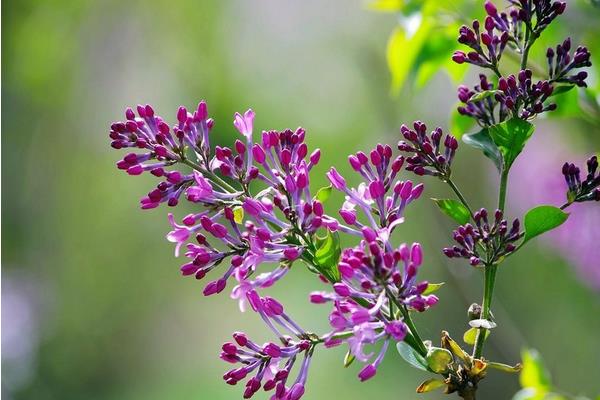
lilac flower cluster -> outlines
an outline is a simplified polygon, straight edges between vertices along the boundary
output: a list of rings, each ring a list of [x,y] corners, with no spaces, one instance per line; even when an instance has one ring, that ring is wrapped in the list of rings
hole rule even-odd
[[[568,188],[567,196],[568,204],[575,202],[594,201],[600,201],[600,174],[598,174],[598,161],[597,156],[592,156],[586,161],[588,172],[585,180],[582,182],[580,175],[580,170],[576,165],[567,162],[563,165],[562,172],[565,178]]]
[[[510,229],[508,227],[508,221],[503,218],[503,212],[497,209],[494,215],[494,219],[490,225],[487,210],[482,208],[474,214],[475,226],[468,224],[459,227],[453,234],[454,239],[458,244],[451,247],[444,248],[443,251],[446,256],[450,258],[467,258],[472,266],[479,266],[482,262],[486,265],[490,265],[513,252],[516,248],[515,243],[524,235],[520,230],[520,223],[518,219],[514,220]]]
[[[271,342],[259,345],[251,340],[242,332],[233,333],[235,343],[227,342],[222,346],[221,359],[232,364],[241,364],[240,366],[225,373],[223,378],[229,385],[235,385],[252,374],[251,378],[246,381],[243,398],[250,398],[262,388],[265,391],[275,391],[270,399],[298,400],[303,396],[312,354],[316,344],[315,340],[307,333],[284,312],[284,307],[276,300],[270,297],[260,297],[256,291],[252,290],[247,293],[248,300],[253,310],[259,314],[280,340],[281,344]],[[300,369],[294,382],[288,385],[290,374],[299,357],[303,357]],[[297,339],[281,334],[281,328],[294,335]]]
[[[260,143],[253,140],[255,113],[251,110],[234,116],[234,125],[242,137],[232,147],[210,146],[209,137],[215,122],[208,117],[206,103],[202,101],[192,114],[181,106],[177,113],[177,123],[171,127],[148,105],[126,110],[126,121],[112,124],[110,134],[113,149],[136,148],[117,163],[117,167],[131,175],[139,175],[147,171],[163,180],[141,202],[142,209],[156,208],[162,203],[175,207],[182,198],[202,208],[183,217],[179,223],[171,212],[168,217],[172,229],[165,238],[175,244],[175,256],[184,255],[187,260],[180,268],[183,275],[202,279],[222,264],[226,265],[217,278],[207,283],[203,292],[206,296],[222,292],[231,278],[236,281],[230,296],[238,301],[242,312],[249,307],[257,313],[281,343],[256,344],[241,333],[234,334],[234,342],[223,344],[221,359],[239,365],[224,375],[225,382],[233,385],[245,380],[244,398],[250,398],[260,389],[273,392],[272,399],[296,400],[302,397],[312,355],[317,345],[323,343],[327,347],[347,343],[353,356],[367,364],[359,374],[361,381],[374,376],[391,340],[400,341],[413,334],[404,322],[400,310],[424,311],[437,302],[437,297],[427,293],[428,282],[417,282],[416,274],[424,259],[420,245],[401,246],[394,251],[389,239],[396,226],[404,221],[403,214],[407,205],[421,196],[424,186],[397,179],[405,159],[394,155],[391,146],[379,145],[368,154],[359,152],[348,157],[350,165],[365,180],[356,188],[347,188],[345,179],[333,167],[327,174],[332,186],[346,194],[346,199],[339,212],[343,223],[325,214],[323,205],[310,191],[310,172],[320,159],[319,149],[309,155],[304,130],[262,131]],[[310,296],[313,303],[333,302],[334,308],[330,315],[332,331],[320,336],[305,331],[285,311],[280,302],[268,296],[262,297],[258,291],[271,286],[286,276],[295,260],[302,259],[319,273],[321,266],[314,260],[318,251],[316,238],[318,229],[345,232],[361,238],[357,247],[344,250],[341,260],[334,260],[341,279],[338,283],[329,276],[332,292],[315,292]],[[441,131],[433,133],[431,139],[426,137],[420,124],[414,142],[430,164],[421,164],[448,170],[457,145],[454,137],[445,137],[445,154],[440,154]],[[365,346],[381,340],[385,344],[375,359],[365,352]],[[288,384],[288,377],[301,357],[301,365],[294,381]],[[259,271],[262,264],[277,264],[274,269]],[[417,159],[412,157],[407,169],[416,170]],[[414,345],[424,345],[413,338]],[[365,218],[358,216],[359,209]]]
[[[420,176],[425,175],[437,176],[443,179],[448,179],[451,174],[451,165],[456,151],[458,147],[458,141],[454,136],[448,135],[444,136],[441,128],[437,128],[428,135],[426,125],[420,121],[415,121],[413,125],[414,130],[412,130],[405,125],[402,125],[400,130],[402,135],[409,142],[401,141],[398,144],[398,149],[403,152],[413,153],[413,156],[406,159],[408,165],[406,169]],[[442,149],[442,137],[444,140]]]
[[[581,71],[575,74],[570,74],[574,70],[580,68],[590,67],[592,64],[590,60],[591,55],[586,47],[582,46],[578,46],[573,55],[570,55],[571,43],[571,39],[567,38],[562,44],[557,45],[556,50],[548,47],[547,54],[549,76],[552,81],[574,85],[581,87],[587,87],[585,80],[588,75],[586,71]]]
[[[555,49],[548,49],[547,54],[549,72],[548,78],[534,82],[532,71],[526,68],[527,56],[531,46],[550,22],[565,11],[566,6],[565,2],[513,0],[507,12],[499,12],[495,5],[489,1],[485,2],[486,17],[484,25],[486,31],[480,32],[480,21],[474,21],[471,28],[463,25],[459,31],[459,42],[470,47],[473,51],[466,53],[457,50],[452,57],[457,64],[468,63],[492,70],[498,78],[497,89],[484,74],[480,75],[480,83],[472,90],[462,84],[458,90],[458,99],[464,104],[458,107],[459,114],[474,118],[479,125],[485,127],[500,123],[511,117],[530,119],[543,112],[556,110],[556,104],[547,102],[554,92],[556,84],[573,85],[585,87],[586,71],[575,72],[576,69],[591,66],[590,55],[587,48],[580,46],[570,56],[571,42],[568,38]],[[498,67],[501,55],[507,45],[523,55],[524,64],[517,75],[502,76]]]

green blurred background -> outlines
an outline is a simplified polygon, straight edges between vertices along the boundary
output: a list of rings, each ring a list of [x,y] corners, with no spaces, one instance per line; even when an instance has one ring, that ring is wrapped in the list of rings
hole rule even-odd
[[[180,104],[192,107],[204,98],[216,123],[213,139],[228,144],[236,137],[231,123],[233,112],[254,108],[257,129],[307,128],[309,144],[324,151],[313,185],[324,185],[324,173],[331,164],[347,172],[346,155],[381,141],[396,143],[400,124],[418,118],[448,128],[457,86],[443,72],[416,86],[409,76],[398,97],[389,96],[390,79],[386,61],[386,40],[398,23],[397,14],[369,12],[361,1],[315,1],[241,0],[233,1],[163,0],[143,1],[13,0],[2,3],[2,392],[6,399],[240,399],[242,388],[225,386],[220,376],[229,367],[217,358],[220,346],[234,330],[244,328],[260,341],[270,336],[255,315],[238,313],[237,304],[224,295],[204,299],[200,283],[180,277],[172,246],[163,239],[168,227],[165,208],[142,212],[137,202],[154,184],[152,177],[128,177],[113,166],[120,156],[108,146],[109,122],[120,119],[125,106],[148,102],[171,123]],[[490,357],[502,362],[517,363],[521,346],[533,346],[542,352],[558,386],[571,393],[599,394],[598,363],[600,356],[600,259],[591,256],[587,265],[576,266],[555,242],[539,241],[505,264],[499,276],[494,312],[500,323],[487,347]],[[440,304],[417,319],[424,336],[437,341],[443,328],[459,339],[465,329],[466,307],[481,297],[479,272],[441,257],[439,249],[449,243],[452,225],[425,199],[408,211],[407,222],[398,232],[398,242],[422,241],[427,261],[421,276],[431,281],[445,281]],[[317,352],[306,399],[347,398],[415,399],[415,387],[426,377],[390,351],[377,377],[361,385],[356,378],[358,365],[342,368],[343,348]],[[600,149],[598,118],[583,115],[575,101],[566,119],[541,121],[539,129],[555,133],[553,142],[540,143],[581,159],[592,149]],[[307,304],[307,293],[319,285],[312,275],[298,268],[270,293],[285,296],[285,302],[304,326],[321,333],[327,329],[327,309]],[[494,176],[488,161],[466,147],[456,162],[456,174],[474,203],[493,207],[494,185],[473,183]],[[598,9],[583,1],[573,3],[559,32],[572,32],[588,44],[596,61],[600,52]],[[518,389],[518,378],[497,373],[486,380],[481,393],[483,399],[509,399]],[[588,228],[567,233],[598,247],[598,224],[588,224]],[[450,196],[446,188],[429,180],[424,198]],[[589,204],[588,217],[600,221],[598,204]],[[540,174],[560,174],[561,158],[555,167]],[[190,207],[183,204],[176,213],[185,215]],[[450,58],[450,47],[439,54]],[[421,398],[444,398],[439,393]],[[465,18],[474,11],[468,3]],[[336,213],[333,200],[328,212]]]

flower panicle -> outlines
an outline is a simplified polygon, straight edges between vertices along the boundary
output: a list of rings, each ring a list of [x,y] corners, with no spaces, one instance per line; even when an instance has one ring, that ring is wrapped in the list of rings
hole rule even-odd
[[[568,202],[600,201],[600,175],[598,172],[598,157],[594,155],[588,159],[586,163],[587,169],[587,173],[584,180],[581,179],[581,171],[575,164],[566,162],[561,169],[568,187],[567,196]]]
[[[451,174],[451,165],[458,148],[458,140],[453,136],[448,134],[444,136],[442,129],[438,127],[427,135],[427,126],[420,121],[415,121],[412,129],[403,124],[400,129],[402,136],[407,140],[398,142],[398,149],[403,152],[412,153],[414,154],[406,159],[407,165],[406,170],[410,171],[420,176],[425,175],[435,176],[445,180],[449,178]]]
[[[493,219],[489,218],[488,211],[484,207],[474,214],[475,226],[469,223],[458,227],[453,233],[453,237],[457,244],[451,247],[444,248],[443,253],[449,258],[467,258],[472,266],[478,266],[481,264],[490,265],[515,251],[517,247],[516,242],[523,237],[523,232],[520,231],[520,221],[516,218],[510,227],[501,210],[496,210],[493,215]]]

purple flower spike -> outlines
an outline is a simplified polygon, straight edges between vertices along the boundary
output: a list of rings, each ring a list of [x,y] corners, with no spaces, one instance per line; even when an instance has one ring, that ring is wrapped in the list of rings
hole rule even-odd
[[[442,249],[444,253],[448,258],[467,258],[472,266],[480,266],[481,264],[490,265],[494,263],[499,259],[515,251],[516,247],[515,243],[524,236],[520,229],[520,222],[516,218],[509,229],[507,220],[503,218],[503,212],[497,209],[493,216],[493,219],[489,219],[487,210],[482,208],[474,214],[476,226],[469,224],[459,227],[454,231],[453,236],[458,245]],[[482,253],[482,249],[486,249],[486,251]],[[486,258],[491,254],[491,258]]]
[[[555,50],[550,47],[547,51],[548,68],[551,81],[561,83],[583,87],[587,87],[585,80],[588,75],[585,71],[576,72],[573,70],[592,66],[591,59],[591,55],[586,47],[580,46],[576,49],[572,55],[570,54],[571,44],[570,38],[567,38],[563,43],[558,45]]]

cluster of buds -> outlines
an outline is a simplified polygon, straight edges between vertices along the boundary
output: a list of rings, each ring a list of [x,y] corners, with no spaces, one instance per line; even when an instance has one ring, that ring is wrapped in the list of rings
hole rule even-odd
[[[244,333],[238,332],[233,334],[234,342],[227,342],[222,346],[221,359],[232,364],[242,365],[225,373],[223,378],[229,385],[235,385],[252,374],[251,378],[246,381],[243,398],[248,399],[261,389],[274,392],[271,399],[276,400],[298,400],[303,396],[311,359],[317,338],[313,338],[301,328],[285,313],[282,304],[270,297],[261,298],[255,291],[249,291],[247,295],[248,300],[254,311],[258,312],[267,324],[280,339],[281,344],[269,342],[261,346],[249,339]],[[299,357],[303,357],[300,369],[294,381],[288,385],[288,379]],[[281,327],[295,336],[295,339],[280,332]]]
[[[505,49],[511,38],[510,32],[516,28],[516,23],[518,20],[518,13],[508,17],[505,13],[499,14],[491,2],[486,2],[486,9],[489,15],[485,19],[483,32],[481,32],[481,23],[477,20],[473,21],[472,28],[464,25],[459,29],[459,35],[458,42],[472,48],[471,52],[456,51],[451,58],[458,64],[468,63],[493,70],[497,70],[497,66]]]
[[[139,175],[145,172],[149,172],[154,176],[166,179],[140,201],[143,209],[155,208],[161,203],[166,203],[170,206],[177,206],[180,197],[194,182],[194,174],[185,174],[177,170],[167,171],[166,168],[178,163],[187,162],[187,154],[190,148],[199,157],[201,162],[197,165],[197,169],[206,170],[207,165],[206,160],[210,155],[209,140],[208,136],[214,124],[213,120],[208,117],[206,102],[200,102],[195,112],[191,115],[182,106],[178,111],[177,116],[179,123],[172,128],[159,116],[155,115],[154,109],[149,105],[137,105],[137,114],[129,107],[125,112],[126,120],[112,123],[110,131],[111,146],[116,149],[122,149],[126,148],[137,149],[142,153],[130,152],[116,164],[118,168],[125,171],[130,175]]]
[[[507,78],[501,77],[498,82],[498,90],[495,94],[495,99],[499,103],[515,117],[523,119],[527,119],[546,111],[553,111],[557,107],[555,103],[544,104],[548,98],[552,95],[554,88],[548,81],[538,81],[536,84],[532,83],[532,74],[531,70],[521,70],[517,77],[510,75]],[[501,109],[501,115],[503,114]]]
[[[549,77],[552,81],[574,85],[581,87],[587,87],[585,80],[588,75],[586,71],[581,71],[577,73],[572,73],[574,69],[589,67],[592,65],[590,59],[591,55],[586,47],[582,46],[577,47],[573,55],[570,54],[571,46],[571,39],[567,38],[563,43],[558,45],[556,49],[548,48],[546,55],[548,62]]]
[[[340,226],[339,229],[360,237],[362,228],[369,226],[381,233],[385,231],[389,235],[397,225],[403,221],[403,214],[406,206],[411,202],[419,198],[423,190],[423,185],[415,185],[410,181],[401,181],[397,179],[397,175],[404,163],[404,158],[400,156],[393,158],[391,147],[379,144],[368,156],[362,151],[348,157],[349,164],[365,181],[361,182],[357,188],[348,188],[345,179],[335,168],[331,168],[327,176],[333,187],[346,195],[346,199],[339,213],[343,220],[349,226]],[[358,209],[367,217],[366,225],[361,222],[357,214]]]
[[[503,212],[497,209],[494,215],[494,219],[490,226],[487,210],[481,209],[475,213],[474,218],[476,225],[467,224],[459,227],[453,233],[453,238],[458,244],[451,247],[444,248],[443,251],[446,256],[450,258],[467,258],[472,266],[479,266],[482,262],[486,265],[491,265],[516,250],[516,242],[521,238],[523,234],[520,230],[520,223],[518,219],[514,220],[510,229],[508,227],[508,221],[503,218]]]
[[[413,153],[414,155],[406,159],[408,165],[405,170],[411,171],[420,176],[425,175],[430,175],[439,177],[442,179],[448,179],[451,174],[451,164],[458,146],[458,142],[456,138],[449,134],[445,136],[439,127],[434,130],[428,135],[426,125],[419,121],[413,123],[414,130],[412,130],[405,125],[402,125],[400,130],[402,135],[407,141],[400,141],[398,144],[398,149],[404,152]]]
[[[522,20],[530,25],[538,35],[556,18],[564,13],[566,9],[567,2],[550,0],[510,0],[518,9]]]
[[[489,93],[494,89],[494,85],[488,79],[486,75],[480,73],[479,77],[480,81],[479,85],[476,85],[473,90],[465,85],[460,85],[458,89],[458,98],[464,105],[458,106],[457,111],[461,114],[473,118],[482,126],[489,126],[495,124],[498,119],[507,115],[507,111],[501,105],[498,118],[496,112],[497,100],[492,96],[483,96],[483,98],[477,99],[477,94]]]
[[[597,156],[592,156],[587,161],[587,165],[588,173],[585,180],[581,182],[580,173],[580,169],[575,165],[571,163],[566,163],[563,165],[562,172],[568,186],[567,198],[569,203],[589,201],[600,201],[600,174],[598,174],[598,160]]]
[[[416,276],[424,258],[419,243],[411,246],[404,244],[393,251],[390,246],[379,242],[375,233],[365,226],[363,234],[364,239],[359,246],[345,250],[338,266],[342,280],[333,285],[333,292],[313,292],[310,297],[311,301],[316,304],[332,302],[333,306],[329,319],[333,331],[326,336],[325,345],[331,347],[347,343],[350,355],[366,365],[359,372],[359,379],[363,381],[374,376],[386,352],[389,341],[402,341],[408,333],[408,329],[403,320],[398,318],[392,311],[394,307],[402,307],[407,310],[424,311],[437,303],[438,299],[434,294],[426,294],[429,284],[425,281],[418,282]],[[380,341],[384,343],[377,356],[365,350],[368,346]]]

